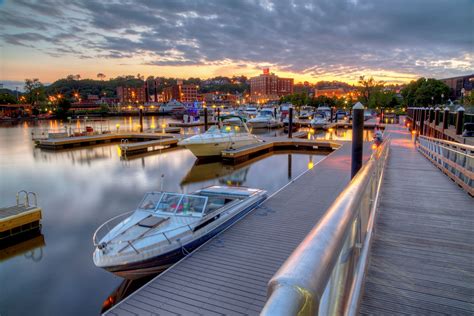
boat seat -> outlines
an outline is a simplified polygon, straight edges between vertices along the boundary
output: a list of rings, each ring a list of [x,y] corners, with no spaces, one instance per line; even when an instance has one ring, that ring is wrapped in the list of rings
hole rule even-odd
[[[158,217],[150,215],[149,216],[141,220],[138,224],[138,226],[149,228],[153,228],[168,220],[170,218],[168,217],[164,218],[162,217]]]

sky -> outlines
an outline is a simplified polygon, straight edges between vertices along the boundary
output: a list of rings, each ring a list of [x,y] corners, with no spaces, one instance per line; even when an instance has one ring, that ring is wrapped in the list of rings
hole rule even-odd
[[[96,78],[98,73],[103,73],[109,78],[121,75],[134,75],[176,77],[180,78],[243,75],[252,76],[260,73],[263,67],[268,67],[279,76],[295,77],[295,82],[329,80],[337,80],[355,83],[361,75],[395,83],[407,82],[421,76],[441,78],[474,73],[474,0],[468,0],[248,0],[102,0],[0,0],[0,82],[6,86],[19,85],[26,78],[38,78],[43,82],[52,82],[71,74],[80,74],[82,78]]]

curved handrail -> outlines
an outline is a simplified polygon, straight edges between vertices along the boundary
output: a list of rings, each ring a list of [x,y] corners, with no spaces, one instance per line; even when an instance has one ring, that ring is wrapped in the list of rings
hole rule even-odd
[[[98,227],[94,233],[92,239],[95,247],[99,245],[98,241],[96,240],[98,239],[97,237],[99,233],[103,228],[107,228],[108,229],[107,233],[110,232],[110,228],[108,228],[108,224],[120,218],[130,214],[134,212],[136,210],[130,211],[123,213],[111,218]]]
[[[369,160],[360,170],[351,182],[338,197],[321,219],[280,268],[268,283],[268,299],[260,315],[313,315],[317,314],[328,283],[351,230],[362,209],[362,203],[367,197],[366,192],[372,193],[373,177],[379,175],[388,153],[390,138],[386,138],[373,154]]]
[[[35,192],[28,192],[27,195],[28,199],[30,195],[32,195],[34,199],[34,205],[36,208],[37,204],[37,196]],[[29,203],[29,198],[28,201]]]
[[[21,193],[24,193],[24,203],[23,203],[25,207],[28,207],[29,205],[28,192],[25,190],[20,190],[22,191],[18,191],[16,195],[16,202],[17,206],[20,206],[20,197]]]

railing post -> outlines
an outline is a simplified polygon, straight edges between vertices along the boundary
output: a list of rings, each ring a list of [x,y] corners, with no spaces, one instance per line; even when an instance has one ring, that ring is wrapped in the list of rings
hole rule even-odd
[[[440,115],[439,117],[440,112],[440,108],[438,107],[436,107],[434,116],[434,120],[435,124],[434,122],[435,128],[438,124],[439,126],[440,119]]]
[[[461,106],[457,109],[456,124],[456,135],[461,135],[463,130],[464,113],[465,109]]]
[[[425,120],[426,110],[425,108],[421,108],[420,111],[420,129],[419,133],[420,135],[424,135],[424,126]]]
[[[446,107],[445,109],[444,107],[443,122],[443,133],[444,135],[444,130],[449,128],[449,115],[450,111],[448,107]]]
[[[434,117],[433,135],[433,137],[436,137],[438,133],[437,128],[438,124],[439,126],[440,118],[440,108],[438,107],[436,107]]]
[[[362,166],[363,146],[363,140],[364,118],[364,106],[359,102],[353,106],[353,110],[352,139],[352,147],[351,170],[351,178],[353,178],[357,173]]]
[[[290,107],[289,110],[289,114],[288,131],[288,138],[292,138],[293,119],[293,107]]]

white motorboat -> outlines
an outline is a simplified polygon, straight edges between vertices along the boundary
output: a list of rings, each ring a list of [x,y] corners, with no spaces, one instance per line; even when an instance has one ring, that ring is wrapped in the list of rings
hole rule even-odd
[[[146,194],[137,208],[133,211],[118,216],[108,221],[99,227],[93,237],[95,248],[93,255],[94,264],[98,267],[103,268],[120,276],[132,279],[141,277],[162,271],[188,254],[208,240],[236,222],[263,201],[266,197],[266,191],[242,187],[212,186],[189,194],[183,194],[164,192],[151,192]],[[107,229],[117,223],[111,230]]]
[[[310,122],[311,127],[316,128],[324,128],[328,123],[328,116],[326,116],[325,112],[321,112],[319,113],[315,113],[313,118]]]
[[[185,111],[186,109],[185,105],[182,103],[175,100],[173,100],[169,102],[160,106],[158,112],[162,114],[171,114],[172,112],[181,111]]]
[[[280,122],[276,119],[274,115],[274,111],[271,109],[262,109],[256,117],[248,120],[248,125],[253,128],[272,128],[280,126]]]
[[[246,108],[244,112],[248,117],[255,117],[258,113],[258,109],[255,107],[250,106]]]
[[[298,115],[298,119],[303,120],[313,119],[312,118],[314,110],[314,108],[310,106],[302,106],[300,110]]]
[[[236,149],[248,145],[260,142],[258,138],[250,133],[246,124],[245,123],[243,118],[236,116],[235,117],[241,120],[241,126],[233,125],[225,125],[213,126],[207,131],[205,133],[193,136],[180,141],[177,145],[183,146],[190,150],[197,158],[204,158],[216,156],[220,156],[223,150],[232,149]],[[224,120],[231,118],[223,116],[219,119]]]

